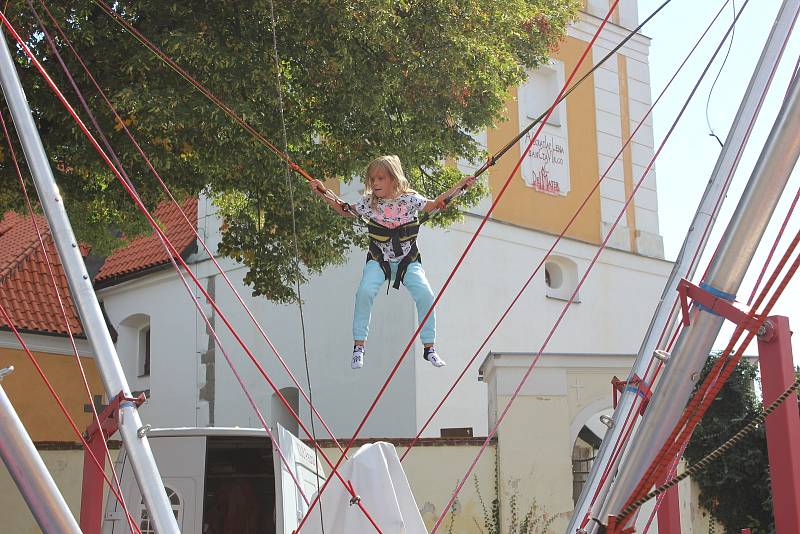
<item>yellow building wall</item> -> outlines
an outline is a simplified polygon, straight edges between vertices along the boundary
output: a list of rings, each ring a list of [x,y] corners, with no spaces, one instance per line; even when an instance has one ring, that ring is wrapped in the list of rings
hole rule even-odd
[[[34,442],[71,442],[75,443],[79,441],[25,352],[21,350],[0,348],[0,365],[6,367],[13,364],[15,371],[3,380],[2,386]],[[92,419],[92,414],[83,412],[88,401],[80,372],[73,356],[44,353],[34,353],[46,375],[80,430],[83,431]],[[85,357],[81,359],[93,397],[105,393],[93,359]]]
[[[567,125],[569,134],[570,173],[571,191],[565,196],[552,196],[537,191],[525,185],[518,170],[515,174],[507,190],[493,213],[495,219],[554,234],[560,233],[596,182],[598,177],[598,153],[596,133],[596,116],[593,75],[589,77],[566,98]],[[590,243],[599,243],[601,239],[599,192],[595,192],[566,235]],[[520,125],[516,87],[511,92],[507,107],[506,120],[487,132],[488,151],[493,154],[497,152],[526,125]],[[507,157],[501,158],[491,170],[489,180],[492,198],[496,198],[519,158],[519,149],[511,148]],[[573,70],[588,43],[572,37],[566,37],[552,57],[564,63],[565,74]],[[584,61],[574,79],[578,79],[589,71],[593,63],[591,53]]]
[[[477,445],[445,445],[441,446],[416,446],[402,464],[426,527],[430,530],[448,502],[459,481],[480,449]],[[461,491],[455,504],[453,513],[448,513],[437,532],[460,534],[485,534],[484,512],[481,503],[481,498],[491,514],[491,501],[495,499],[496,447],[490,446],[484,453]],[[338,449],[326,449],[326,453],[332,458],[338,458]],[[397,446],[398,455],[405,453],[405,447]]]

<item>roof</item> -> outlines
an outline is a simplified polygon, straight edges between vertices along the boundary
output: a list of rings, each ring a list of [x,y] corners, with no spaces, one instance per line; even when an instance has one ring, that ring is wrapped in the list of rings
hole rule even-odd
[[[29,216],[8,211],[0,221],[0,301],[11,317],[16,327],[21,330],[46,334],[66,335],[67,331],[59,304],[38,239],[35,225]],[[95,283],[101,282],[106,286],[170,262],[155,233],[135,239],[126,246],[114,251],[105,261],[94,279]],[[162,203],[155,211],[154,215],[177,250],[183,255],[194,246],[194,234],[174,204]],[[45,219],[42,215],[36,215],[36,222],[43,235],[46,250],[62,297],[69,296],[67,281]],[[71,299],[65,298],[65,309],[73,334],[84,335],[78,316]],[[197,198],[188,198],[181,205],[190,221],[197,221]],[[9,328],[6,322],[0,315],[0,328]],[[82,255],[87,256],[88,248],[81,247]]]
[[[120,278],[129,276],[151,268],[169,263],[169,257],[157,235],[154,233],[134,239],[129,245],[115,251],[107,258],[94,279],[96,283],[101,283],[105,286]],[[177,251],[182,254],[195,243],[194,227],[189,227],[180,212],[173,203],[164,202],[154,211],[154,216]],[[182,203],[181,207],[190,221],[197,221],[197,198],[189,197]]]
[[[0,220],[0,301],[18,329],[49,334],[67,334],[57,294],[52,283],[44,255],[39,244],[35,226],[31,218],[20,214],[9,212]],[[65,309],[73,334],[84,335],[77,313],[71,301],[65,275],[44,217],[36,215],[36,223],[42,233],[46,251],[52,265],[59,292],[64,299]],[[7,322],[0,315],[0,326],[8,328]]]

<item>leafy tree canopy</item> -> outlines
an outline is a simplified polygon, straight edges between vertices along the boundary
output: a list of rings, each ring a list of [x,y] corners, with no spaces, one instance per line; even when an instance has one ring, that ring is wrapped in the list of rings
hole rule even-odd
[[[737,444],[722,457],[693,478],[700,487],[699,503],[724,526],[726,532],[738,532],[743,528],[751,528],[754,534],[767,534],[774,532],[768,456],[767,452],[765,428],[762,424],[757,430],[749,434],[747,439]],[[695,463],[722,444],[763,411],[763,407],[754,390],[754,385],[757,375],[756,366],[743,359],[739,363],[695,430],[685,452],[685,457],[690,465]],[[706,376],[719,356],[714,356],[707,361],[702,377]]]
[[[461,177],[441,162],[459,158],[481,159],[480,149],[467,132],[484,129],[500,119],[509,88],[524,79],[526,69],[542,64],[561,39],[579,4],[578,0],[274,0],[289,154],[315,177],[352,180],[375,155],[398,154],[415,189],[432,198]],[[187,196],[204,190],[217,200],[227,221],[220,251],[246,264],[254,294],[282,302],[293,299],[293,237],[285,165],[130,36],[90,0],[47,4],[143,146],[170,187]],[[112,4],[125,18],[277,145],[283,145],[269,1],[121,0]],[[21,76],[79,236],[103,253],[118,243],[113,235],[133,235],[145,229],[131,202],[18,49]],[[300,258],[307,274],[344,260],[349,247],[362,243],[361,231],[312,196],[301,178],[293,176]],[[162,198],[161,191],[61,39],[56,40],[64,58],[146,203],[154,207]],[[25,2],[17,2],[10,18],[75,105],[76,99]],[[20,208],[17,181],[4,150],[0,157],[0,209]],[[477,186],[462,202],[473,205],[485,191]],[[450,225],[459,215],[453,209],[437,222]]]

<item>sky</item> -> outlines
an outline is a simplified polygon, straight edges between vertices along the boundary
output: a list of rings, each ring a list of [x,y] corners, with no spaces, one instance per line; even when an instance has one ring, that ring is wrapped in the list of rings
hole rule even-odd
[[[719,143],[710,135],[706,117],[706,108],[712,83],[719,69],[727,47],[727,42],[656,163],[660,227],[667,259],[675,260],[720,151]],[[731,51],[712,93],[708,107],[708,118],[715,133],[724,141],[781,4],[780,0],[751,0],[737,22]],[[674,0],[641,31],[652,39],[650,53],[651,89],[655,99],[725,0]],[[768,95],[734,178],[698,272],[702,274],[731,215],[774,122],[800,53],[800,24],[791,37]],[[654,130],[656,147],[660,143],[733,18],[731,2],[663,99],[654,110]],[[792,201],[800,186],[800,173],[796,170],[791,177],[736,299],[746,302]],[[789,316],[796,325],[800,324],[800,282],[792,281],[771,313]],[[788,242],[800,228],[800,213],[791,219],[775,256],[780,256]],[[660,5],[663,0],[638,0],[639,16],[641,21]],[[722,349],[730,337],[733,328],[725,327],[714,347]],[[800,334],[793,339],[795,362],[800,365]],[[756,354],[757,348],[753,342],[746,354]],[[736,0],[733,4],[739,9],[744,0]]]

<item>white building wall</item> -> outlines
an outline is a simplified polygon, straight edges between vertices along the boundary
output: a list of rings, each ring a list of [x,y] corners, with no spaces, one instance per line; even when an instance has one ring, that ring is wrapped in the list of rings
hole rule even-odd
[[[421,358],[421,345],[416,342],[361,436],[400,437],[414,435],[481,343],[552,242],[555,237],[493,221],[487,225],[438,305],[438,347],[449,366],[436,370]],[[152,348],[151,399],[144,415],[155,426],[207,425],[222,426],[260,426],[255,415],[218,347],[214,354],[214,409],[211,417],[208,402],[199,397],[207,376],[200,357],[210,344],[204,326],[174,272],[166,271],[100,291],[114,326],[134,313],[151,316]],[[364,251],[354,251],[349,262],[313,279],[302,288],[310,367],[315,405],[338,437],[350,437],[416,327],[416,312],[406,290],[381,292],[376,300],[364,369],[355,372],[349,368],[353,298],[363,264]],[[608,249],[601,258],[580,294],[580,303],[573,304],[546,350],[569,352],[635,353],[670,267],[667,262]],[[477,381],[477,367],[486,351],[537,351],[566,302],[545,296],[544,274],[541,269],[524,295],[489,342],[425,435],[438,436],[441,427],[473,427],[475,435],[486,434],[486,386]],[[262,298],[253,298],[242,282],[245,268],[224,260],[224,267],[304,389],[306,385],[298,307],[272,304]],[[279,389],[293,384],[209,260],[196,265],[198,276],[206,286],[213,276],[216,301]],[[433,289],[438,292],[480,221],[471,215],[448,231],[424,227],[419,240],[424,264]],[[269,414],[271,389],[215,313],[218,334],[266,418]],[[556,252],[575,261],[582,277],[597,247],[565,239]],[[302,401],[304,420],[308,423],[308,411]],[[317,436],[325,434],[317,423]],[[121,356],[125,361],[125,347],[120,347]]]

